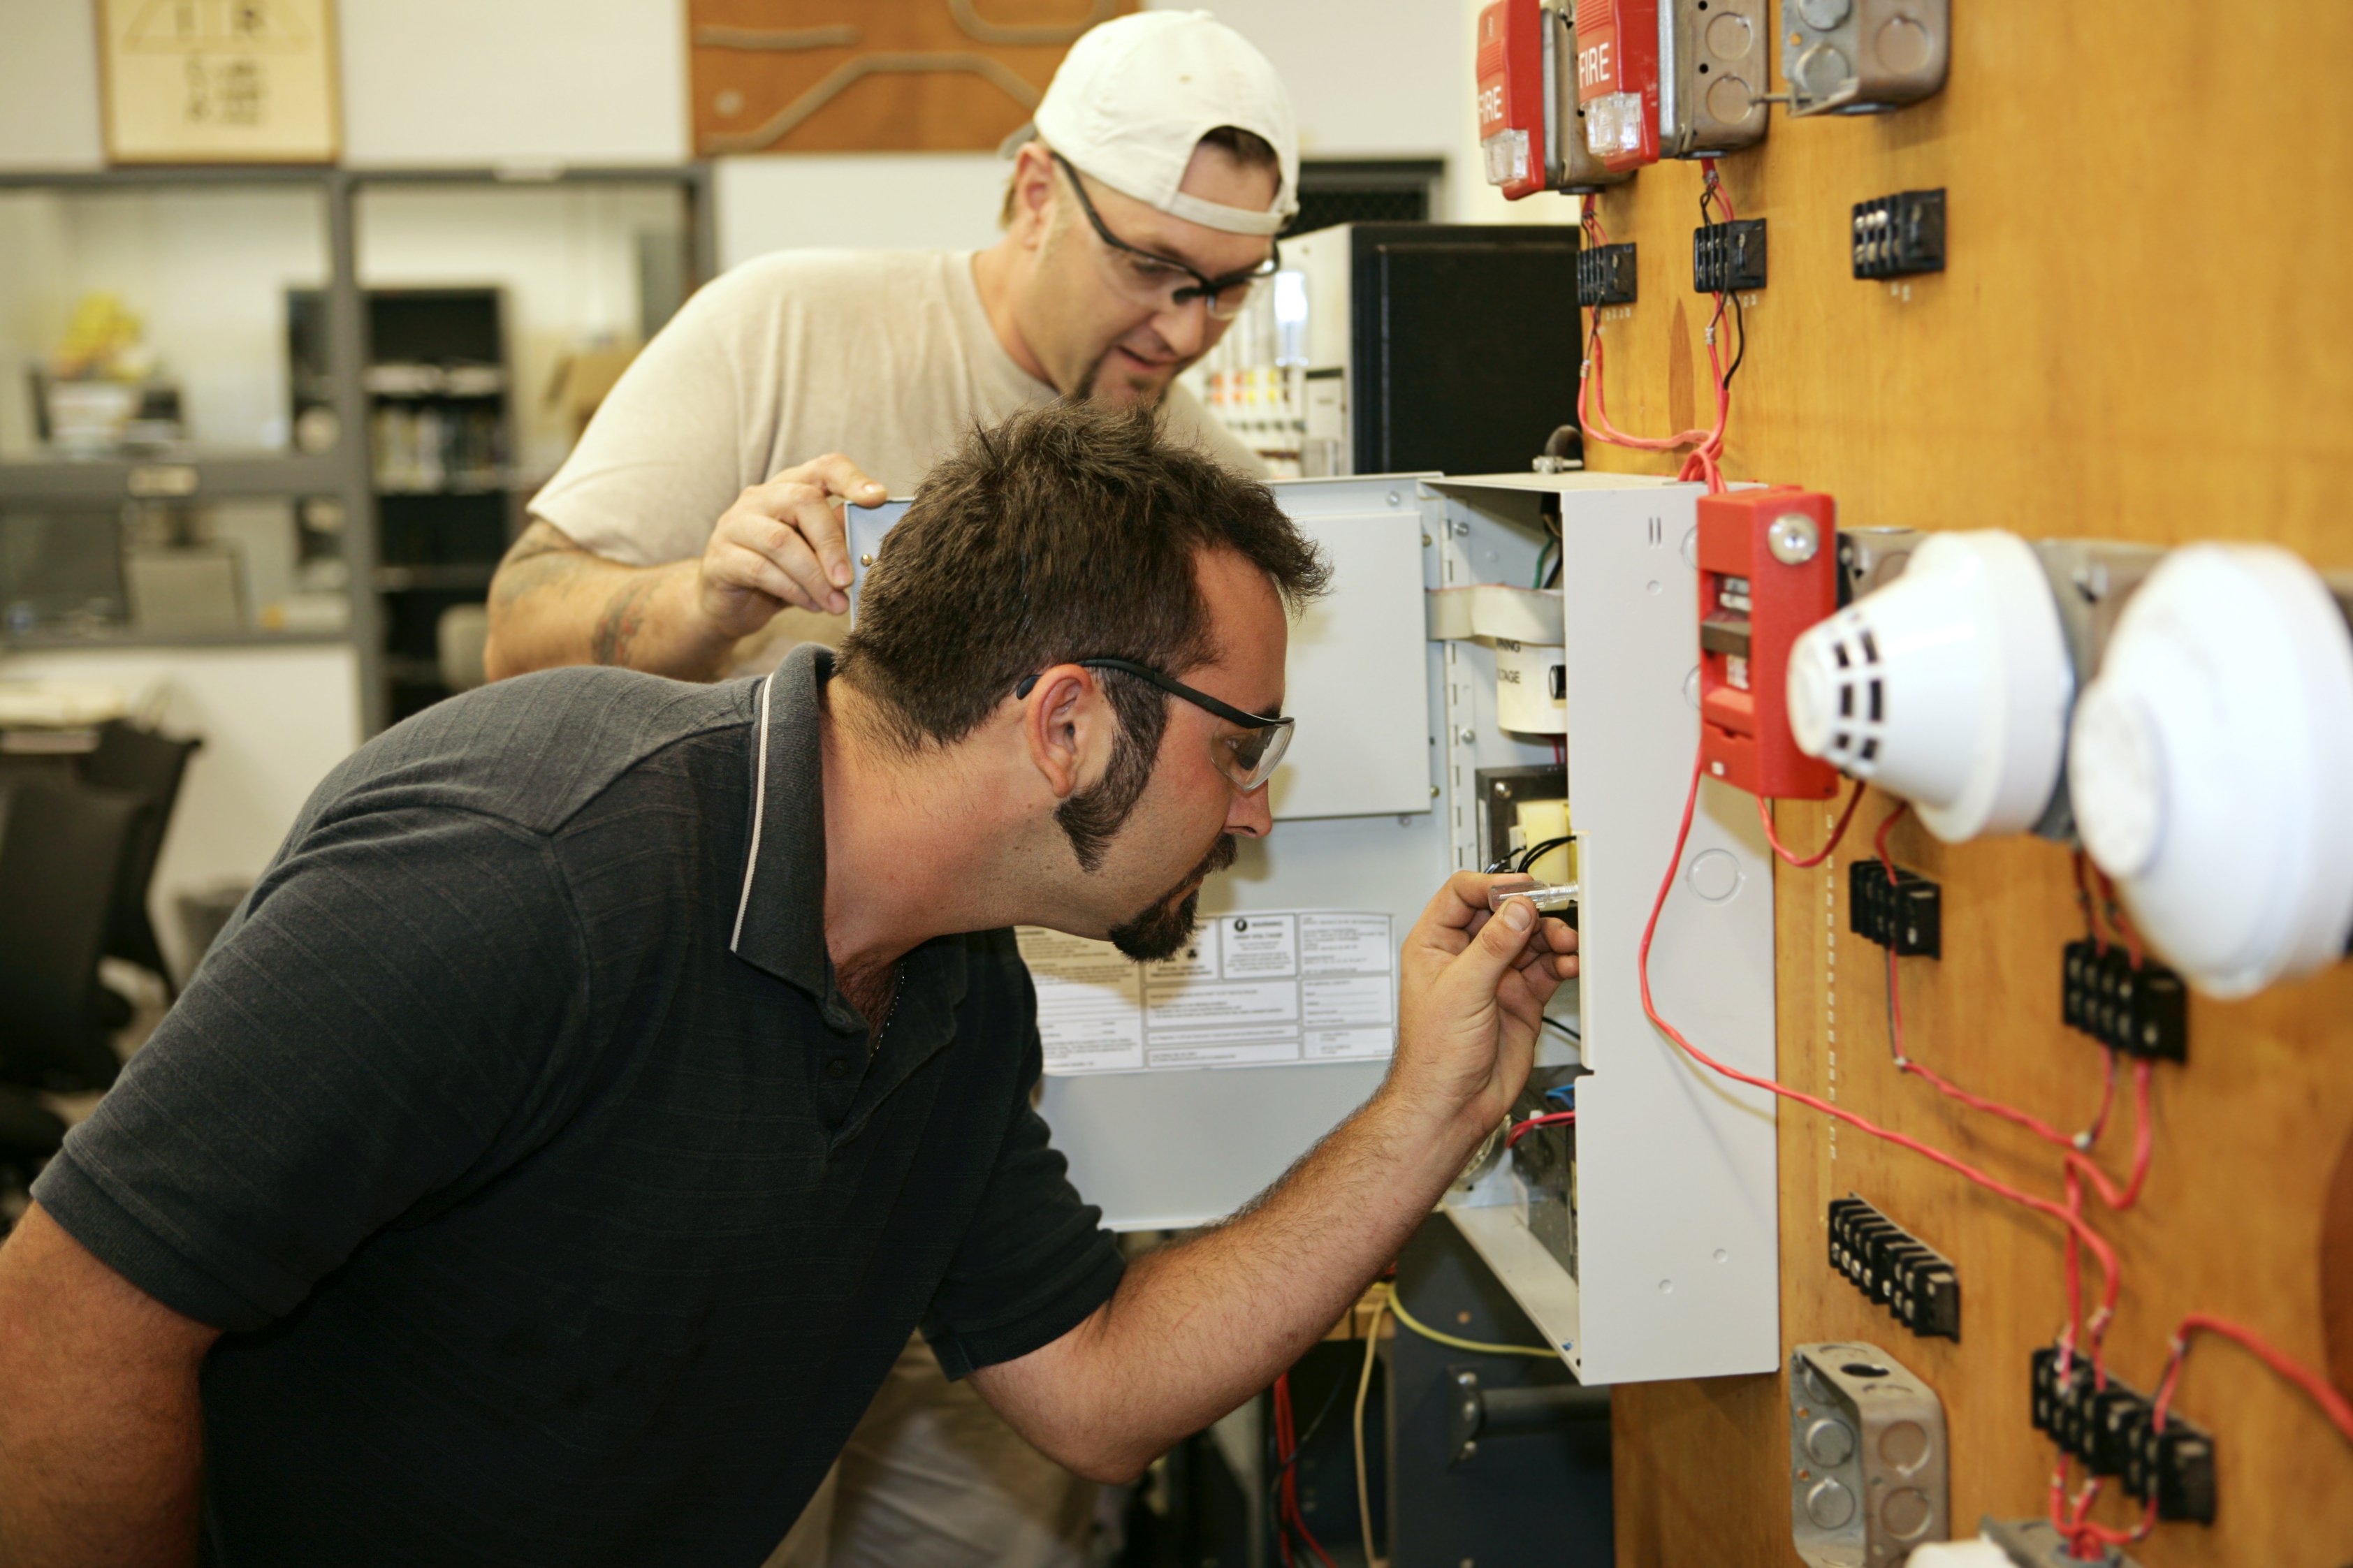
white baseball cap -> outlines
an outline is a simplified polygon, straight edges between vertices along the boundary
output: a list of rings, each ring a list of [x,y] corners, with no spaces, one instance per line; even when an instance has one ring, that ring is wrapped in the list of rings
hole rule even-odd
[[[1008,153],[1034,132],[1073,165],[1113,188],[1180,218],[1229,233],[1274,235],[1297,211],[1298,150],[1293,107],[1270,61],[1242,37],[1205,11],[1155,10],[1122,16],[1090,29],[1070,47],[1037,110],[1031,126],[1005,143]],[[1180,191],[1190,158],[1203,134],[1229,125],[1260,136],[1276,151],[1281,180],[1272,207],[1258,212],[1208,202]]]

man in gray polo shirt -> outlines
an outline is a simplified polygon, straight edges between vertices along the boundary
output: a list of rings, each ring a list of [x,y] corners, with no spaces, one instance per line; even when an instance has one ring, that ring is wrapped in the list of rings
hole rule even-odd
[[[1041,1067],[1032,994],[1007,926],[1036,922],[1165,956],[1187,937],[1200,881],[1270,826],[1263,784],[1282,753],[1286,612],[1321,590],[1322,563],[1266,493],[1132,416],[1065,403],[976,436],[929,479],[878,560],[841,658],[807,645],[765,679],[694,687],[621,670],[565,670],[481,689],[396,727],[336,770],[154,1037],[35,1186],[37,1205],[0,1253],[0,1560],[16,1568],[181,1564],[229,1567],[757,1563],[801,1508],[912,1329],[1036,1447],[1092,1478],[1125,1478],[1264,1385],[1316,1339],[1383,1266],[1514,1100],[1574,938],[1517,900],[1490,920],[1484,878],[1458,874],[1406,940],[1396,1060],[1381,1089],[1252,1206],[1225,1225],[1126,1266],[1070,1184],[1029,1099]]]
[[[976,253],[796,248],[746,262],[710,284],[644,349],[531,509],[531,522],[492,582],[487,668],[493,676],[596,661],[691,679],[768,671],[790,641],[839,639],[849,566],[834,504],[904,494],[969,430],[1058,395],[1159,404],[1169,425],[1240,472],[1261,466],[1175,378],[1219,341],[1276,254],[1273,235],[1296,209],[1297,151],[1292,108],[1272,67],[1241,36],[1202,13],[1152,10],[1117,18],[1088,32],[1066,56],[1012,164],[999,242]],[[949,1384],[915,1342],[845,1454],[839,1505],[821,1493],[776,1568],[1080,1568],[1096,1493],[1039,1458],[965,1390]]]

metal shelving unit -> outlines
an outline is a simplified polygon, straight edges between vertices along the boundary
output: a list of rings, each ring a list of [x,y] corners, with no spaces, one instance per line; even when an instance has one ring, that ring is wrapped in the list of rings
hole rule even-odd
[[[384,593],[415,591],[478,595],[487,590],[491,568],[480,565],[385,564],[377,530],[381,492],[370,469],[367,320],[358,262],[358,199],[365,190],[415,186],[522,188],[579,184],[675,184],[686,203],[687,292],[715,273],[716,247],[709,168],[691,166],[480,168],[364,170],[245,167],[147,168],[72,173],[0,172],[0,196],[25,191],[111,194],[154,190],[263,190],[315,193],[322,215],[323,335],[329,366],[324,389],[340,434],[331,448],[317,452],[174,445],[150,451],[77,457],[41,453],[0,462],[0,510],[55,507],[86,510],[134,502],[279,501],[298,510],[305,500],[331,500],[340,507],[348,618],[343,630],[158,631],[131,626],[72,631],[0,628],[0,653],[69,648],[286,647],[349,644],[357,655],[364,724],[371,734],[387,723],[389,681],[418,673],[386,653]]]

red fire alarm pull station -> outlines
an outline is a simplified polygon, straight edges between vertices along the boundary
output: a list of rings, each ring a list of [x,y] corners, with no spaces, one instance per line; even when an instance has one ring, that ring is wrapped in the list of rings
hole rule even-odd
[[[1627,172],[1660,161],[1660,0],[1576,0],[1577,93],[1584,110],[1588,150],[1613,172]]]
[[[1830,496],[1790,487],[1775,487],[1704,497],[1698,503],[1700,692],[1703,764],[1707,774],[1767,798],[1828,799],[1836,793],[1838,774],[1831,765],[1799,750],[1787,719],[1787,669],[1792,645],[1799,635],[1836,609],[1835,504]]]
[[[1541,0],[1496,0],[1479,13],[1477,56],[1479,131],[1487,182],[1499,187],[1507,199],[1516,200],[1546,188],[1544,74],[1544,21]]]

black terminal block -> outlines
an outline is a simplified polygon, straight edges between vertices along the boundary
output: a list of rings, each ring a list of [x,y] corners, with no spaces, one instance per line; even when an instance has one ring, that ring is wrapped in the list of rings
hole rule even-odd
[[[1587,308],[1635,303],[1637,296],[1636,245],[1630,242],[1587,247],[1577,253],[1576,264],[1577,306]]]
[[[1706,293],[1759,289],[1766,287],[1767,254],[1767,220],[1759,218],[1704,225],[1694,230],[1694,289]]]
[[[1831,1266],[1916,1335],[1960,1340],[1960,1300],[1958,1274],[1950,1261],[1892,1222],[1863,1198],[1852,1195],[1831,1201],[1829,1210],[1829,1256]]]
[[[2217,1510],[2213,1438],[2205,1429],[2169,1410],[2162,1432],[2145,1420],[2133,1431],[2134,1443],[2123,1477],[2126,1489],[2136,1500],[2145,1502],[2155,1497],[2159,1520],[2212,1524]]]
[[[1941,957],[1941,889],[1937,883],[1915,872],[1898,868],[1891,883],[1886,868],[1877,858],[1865,857],[1849,864],[1850,931],[1902,956]]]
[[[1945,190],[1904,192],[1855,204],[1852,209],[1852,276],[1859,279],[1892,279],[1946,270]]]
[[[2139,1502],[2155,1499],[2160,1520],[2211,1524],[2217,1510],[2213,1437],[2204,1428],[2169,1409],[2163,1431],[2156,1429],[2152,1400],[2113,1375],[2102,1382],[2085,1353],[2070,1355],[2063,1375],[2061,1349],[2052,1345],[2032,1352],[2031,1418],[2034,1426],[2097,1476],[2121,1479],[2126,1490]]]
[[[2063,953],[2063,1021],[2111,1048],[2136,1057],[2182,1063],[2186,1061],[2189,1011],[2188,987],[2179,973],[2146,958],[2137,966],[2120,943],[2101,944],[2087,938],[2067,943]]]

